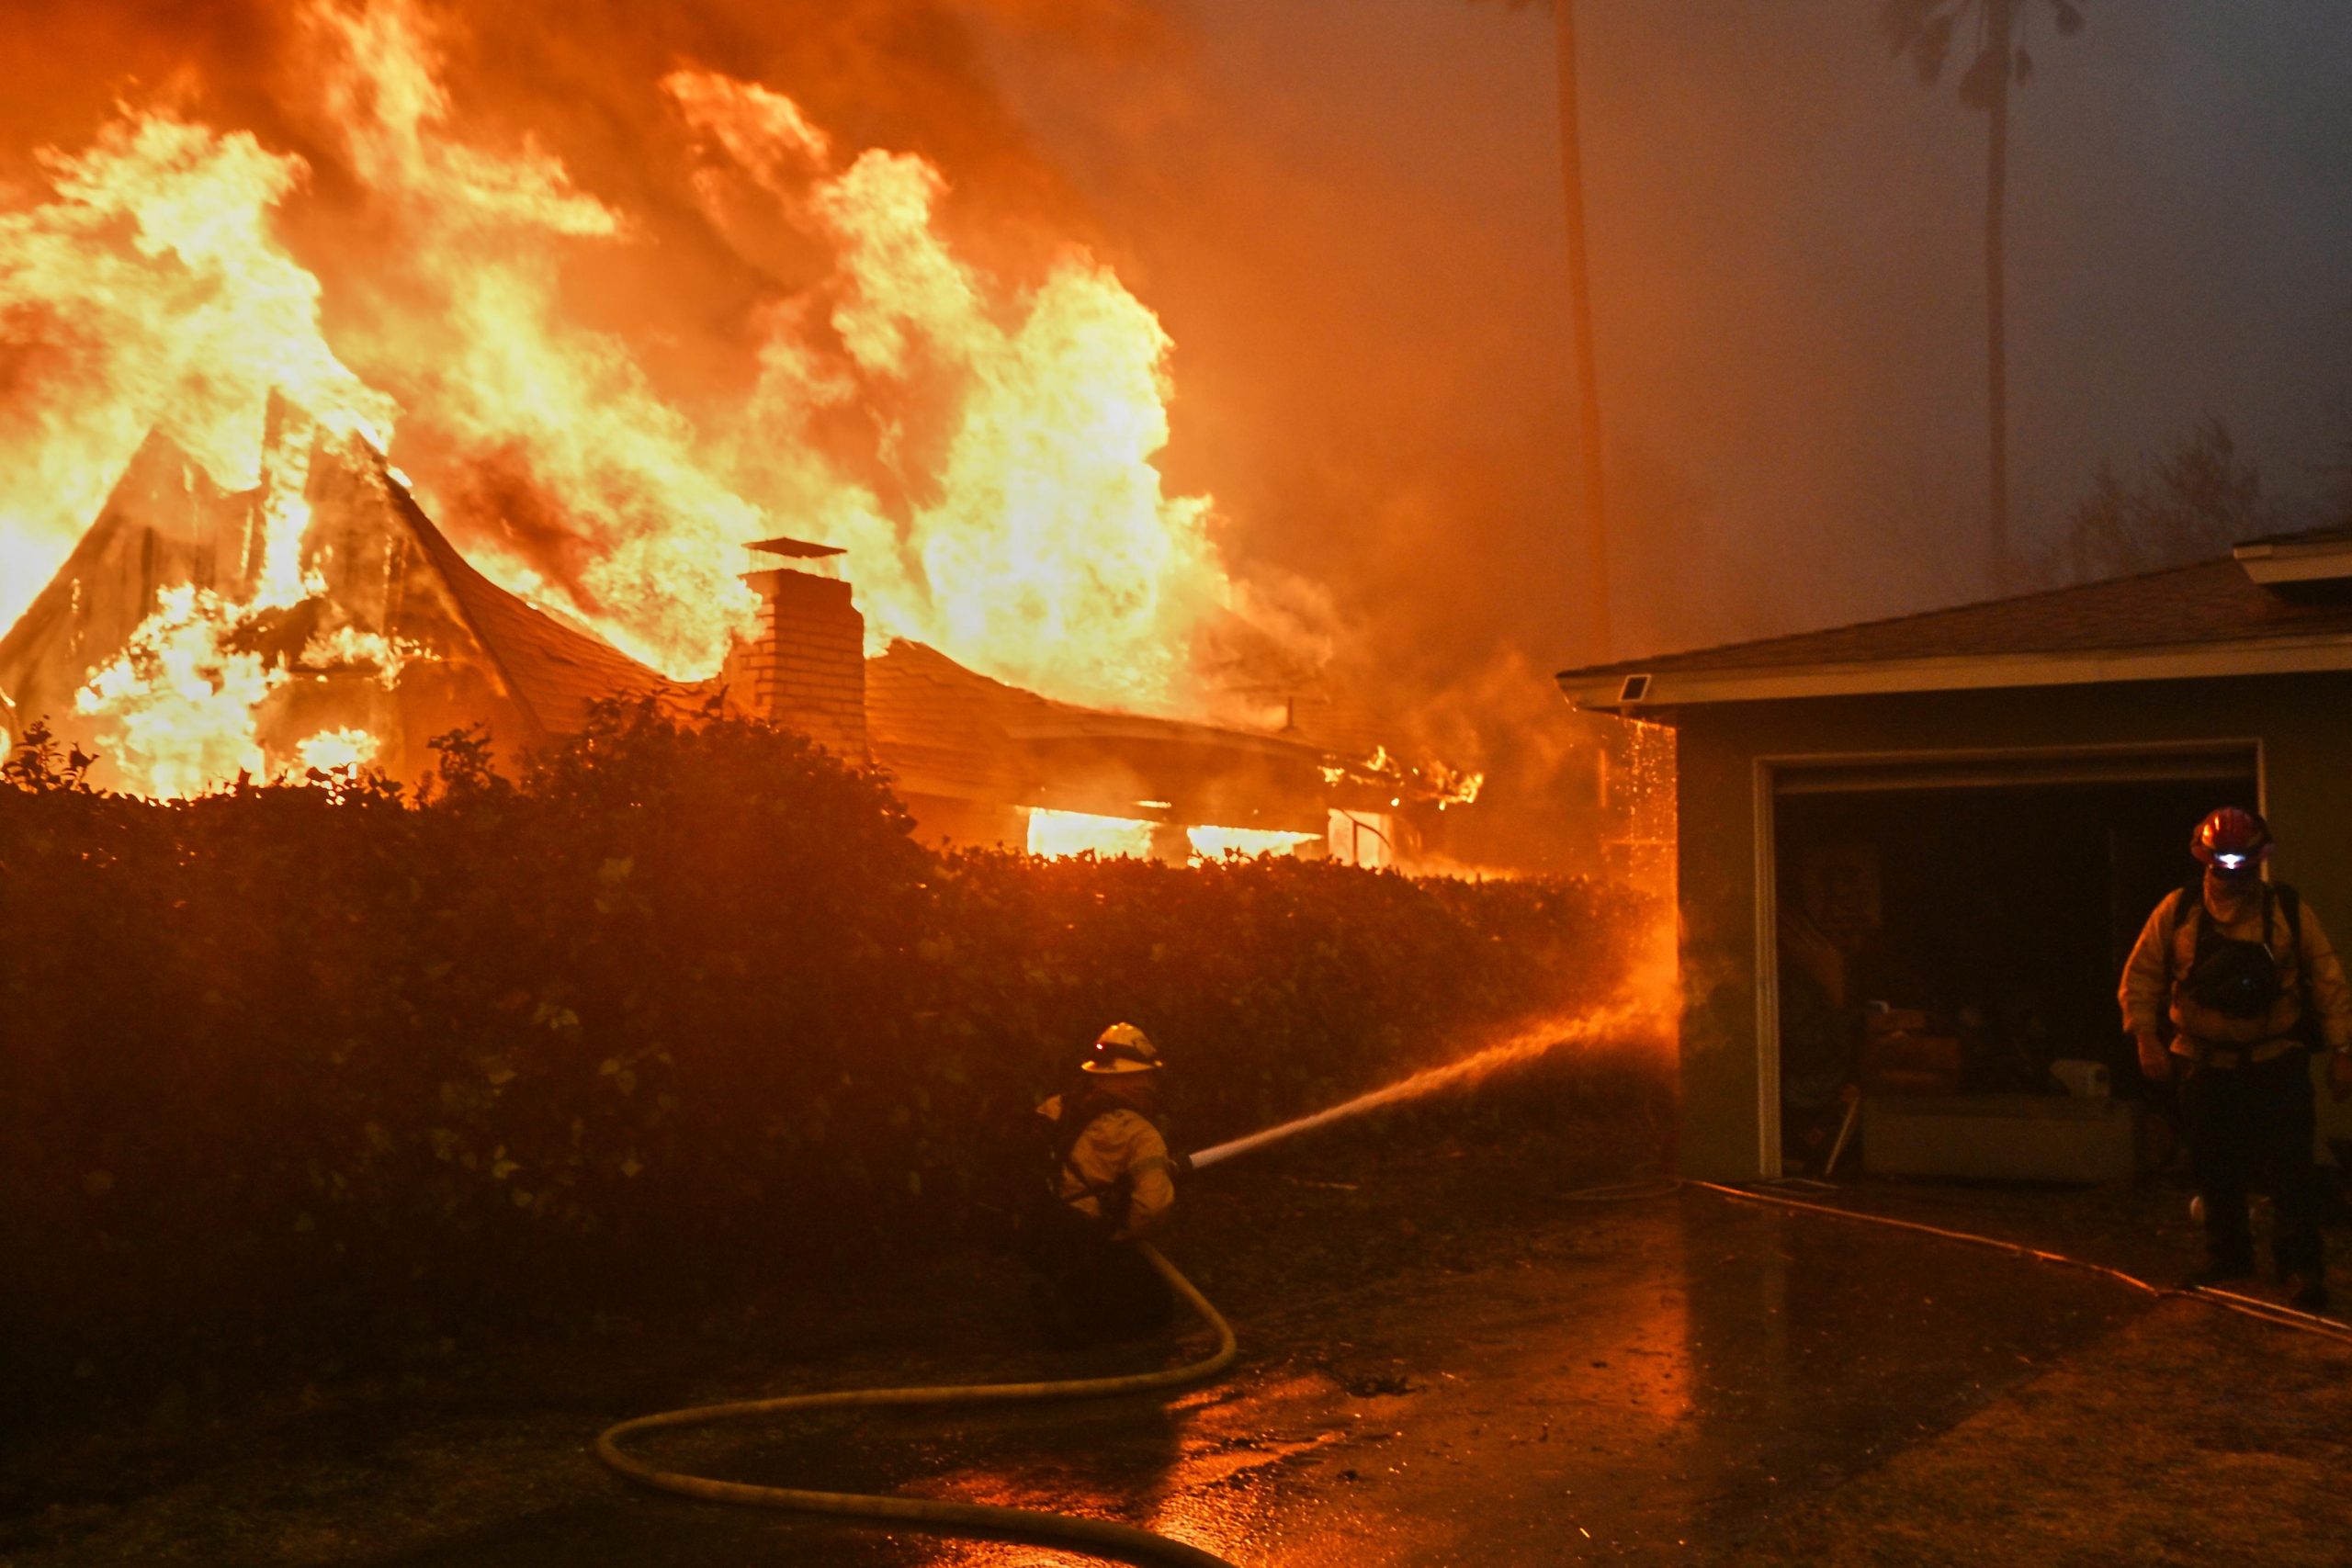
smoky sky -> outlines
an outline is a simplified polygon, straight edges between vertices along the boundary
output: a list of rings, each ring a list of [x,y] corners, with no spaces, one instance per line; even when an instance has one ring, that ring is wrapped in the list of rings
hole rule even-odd
[[[1190,0],[1172,12],[1186,45],[1120,84],[1007,47],[1010,93],[1053,162],[1099,214],[1179,344],[1178,467],[1218,492],[1242,547],[1322,575],[1392,657],[1432,681],[1507,646],[1557,663],[1577,660],[1577,466],[1549,13],[1419,0]],[[1984,119],[1889,56],[1872,0],[1578,1],[1598,355],[1614,510],[1619,656],[1722,642],[1983,597]],[[2087,0],[2086,30],[2064,39],[2034,17],[2034,80],[2013,96],[2008,193],[2011,512],[2023,553],[2047,545],[2103,458],[2127,467],[2217,414],[2285,502],[2324,494],[2352,425],[2352,8],[2328,0]]]
[[[655,83],[682,62],[755,78],[798,97],[847,142],[921,151],[945,172],[959,246],[1014,277],[1070,240],[1109,259],[1174,337],[1173,489],[1217,497],[1222,543],[1240,570],[1280,569],[1327,585],[1353,652],[1416,696],[1490,677],[1500,656],[1548,669],[1580,659],[1577,479],[1550,14],[1446,0],[869,0],[458,6],[449,85],[469,127],[540,140],[592,190],[641,215],[689,208]],[[1579,0],[1592,276],[1613,513],[1619,656],[1786,631],[1979,597],[1984,520],[1984,119],[1888,55],[1872,0]],[[2275,496],[2321,495],[2352,431],[2351,8],[2331,0],[2086,0],[2081,36],[2030,35],[2038,74],[2013,97],[2009,276],[2013,520],[2027,550],[2053,536],[2100,460],[2129,464],[2213,414],[2227,420]],[[33,145],[83,143],[117,97],[163,97],[312,159],[315,193],[291,238],[306,259],[334,258],[334,145],[286,77],[300,68],[282,5],[119,0],[66,7],[0,6],[0,183],[26,179]],[[586,318],[628,321],[678,384],[744,373],[731,347],[763,280],[700,244],[682,215],[676,243],[580,286]]]

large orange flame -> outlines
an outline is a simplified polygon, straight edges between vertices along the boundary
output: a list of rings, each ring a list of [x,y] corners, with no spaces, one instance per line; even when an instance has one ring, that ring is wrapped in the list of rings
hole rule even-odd
[[[783,460],[767,482],[820,506],[817,532],[845,546],[876,637],[906,636],[934,643],[993,674],[1057,695],[1159,707],[1181,696],[1197,628],[1233,596],[1206,534],[1207,500],[1167,497],[1151,459],[1168,441],[1167,338],[1155,317],[1085,252],[1071,250],[1027,298],[1010,297],[957,258],[937,231],[934,210],[945,184],[921,158],[873,150],[837,168],[829,141],[791,101],[757,85],[682,71],[663,83],[683,115],[732,166],[705,169],[696,186],[718,221],[730,208],[731,172],[829,243],[834,262],[828,324],[848,356],[850,378],[828,368],[805,311],[775,311],[746,433]],[[944,457],[928,478],[934,496],[902,525],[886,517],[873,491],[808,468],[814,449],[800,438],[820,411],[865,387],[899,385],[919,375],[950,380],[961,393]]]
[[[0,316],[9,346],[35,360],[23,392],[0,403],[0,623],[19,615],[87,525],[149,428],[163,425],[224,485],[236,490],[258,483],[263,422],[270,392],[278,388],[332,423],[386,442],[395,410],[390,399],[364,385],[330,348],[320,329],[320,286],[270,235],[269,215],[302,181],[300,160],[271,153],[244,133],[224,136],[163,113],[122,118],[80,154],[44,153],[51,187],[48,200],[0,212]]]
[[[20,614],[85,529],[146,432],[161,427],[229,491],[264,486],[266,556],[249,603],[172,595],[79,705],[111,724],[132,783],[179,794],[255,767],[253,716],[275,675],[236,650],[239,617],[317,592],[300,567],[306,444],[295,431],[264,447],[265,412],[275,390],[327,428],[390,451],[477,565],[675,677],[709,675],[752,615],[740,545],[780,533],[842,544],[875,640],[916,637],[981,671],[1070,701],[1170,711],[1200,701],[1194,659],[1206,626],[1243,605],[1214,547],[1208,499],[1170,495],[1153,461],[1168,439],[1168,335],[1106,265],[1075,246],[1030,280],[995,276],[959,254],[939,221],[946,176],[915,154],[844,148],[789,97],[765,85],[684,65],[659,84],[693,159],[675,177],[705,221],[767,280],[740,377],[685,388],[625,325],[579,306],[574,269],[650,243],[646,224],[531,140],[494,146],[465,132],[443,83],[439,39],[413,0],[313,1],[303,12],[315,108],[357,194],[348,219],[373,240],[316,272],[299,260],[283,224],[314,200],[304,159],[169,111],[126,107],[82,152],[43,153],[47,189],[0,202],[0,321],[23,375],[0,391],[0,626]],[[761,250],[774,232],[792,235],[802,263],[787,280]],[[347,736],[318,752],[350,759],[368,748]]]

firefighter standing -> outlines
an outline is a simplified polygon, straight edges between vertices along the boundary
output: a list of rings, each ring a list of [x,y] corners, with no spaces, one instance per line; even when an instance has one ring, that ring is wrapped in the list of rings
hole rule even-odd
[[[2207,816],[2193,834],[2191,851],[2206,868],[2200,883],[2169,894],[2150,915],[2127,964],[2120,993],[2126,1026],[2135,1039],[2142,1071],[2153,1080],[2178,1077],[2178,1112],[2202,1206],[2209,1257],[2190,1282],[2211,1285],[2247,1278],[2254,1272],[2248,1185],[2266,1175],[2275,1201],[2274,1264],[2294,1306],[2316,1312],[2327,1304],[2319,1221],[2323,1194],[2312,1156],[2315,1109],[2308,1051],[2328,1050],[2330,1090],[2338,1100],[2352,1093],[2352,990],[2319,921],[2291,889],[2262,879],[2274,842],[2260,817],[2232,807]]]
[[[1165,1223],[1174,1203],[1173,1174],[1180,1167],[1156,1122],[1164,1071],[1158,1050],[1138,1027],[1116,1022],[1097,1038],[1070,1090],[1039,1106],[1053,1152],[1046,1199],[1023,1234],[1023,1253],[1054,1288],[1046,1309],[1057,1337],[1074,1342],[1125,1337],[1161,1326],[1171,1317],[1176,1303],[1165,1281],[1131,1243]]]

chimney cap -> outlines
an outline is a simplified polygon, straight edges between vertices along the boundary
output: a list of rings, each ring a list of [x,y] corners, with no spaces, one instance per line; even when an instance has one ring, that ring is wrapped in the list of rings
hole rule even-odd
[[[816,543],[786,536],[748,543],[746,547],[752,551],[790,558],[820,558],[846,554],[844,547]]]

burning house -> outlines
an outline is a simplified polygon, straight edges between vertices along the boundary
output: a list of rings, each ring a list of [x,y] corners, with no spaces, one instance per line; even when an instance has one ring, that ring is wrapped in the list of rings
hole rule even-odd
[[[104,752],[107,783],[171,796],[235,779],[356,762],[416,778],[435,734],[474,723],[515,752],[567,732],[600,696],[767,714],[895,778],[927,839],[1158,854],[1283,848],[1387,864],[1476,781],[1396,764],[1361,727],[1285,721],[1293,671],[1328,666],[1334,620],[1314,586],[1226,559],[1213,497],[1169,488],[1172,343],[1155,313],[1084,243],[984,202],[943,223],[951,173],[901,146],[845,141],[775,85],[678,59],[647,87],[643,177],[598,183],[538,141],[469,118],[445,80],[463,33],[406,0],[305,6],[287,47],[317,97],[314,137],[203,122],[162,103],[123,104],[81,145],[43,149],[0,224],[0,310],[10,324],[10,463],[0,487],[0,723],[17,735],[37,719]],[[711,290],[683,313],[665,285],[685,255]],[[1281,653],[1228,680],[1246,641]]]
[[[0,683],[12,732],[44,717],[61,736],[87,738],[116,755],[114,777],[160,794],[186,794],[222,778],[363,762],[412,780],[430,765],[430,737],[474,723],[522,750],[576,728],[597,697],[651,697],[685,705],[695,694],[490,582],[455,550],[379,455],[360,437],[309,429],[281,404],[273,407],[262,486],[227,492],[165,435],[151,434],[73,554],[0,642]],[[295,549],[272,557],[289,523],[299,526]]]
[[[844,755],[868,757],[889,774],[924,837],[944,842],[1027,848],[1042,852],[1086,849],[1175,859],[1233,849],[1257,852],[1326,842],[1335,817],[1389,816],[1377,779],[1354,778],[1320,748],[1296,738],[1062,703],[975,672],[925,644],[894,637],[878,656],[865,655],[865,629],[848,581],[808,570],[840,555],[828,547],[779,538],[752,547],[772,560],[747,575],[762,602],[757,632],[736,650],[723,677],[732,702],[799,729]],[[1348,858],[1371,858],[1350,843],[1340,852]]]
[[[927,840],[1063,852],[1086,849],[1170,859],[1230,851],[1325,852],[1337,823],[1342,858],[1385,863],[1407,801],[1397,779],[1350,765],[1295,734],[1270,734],[1057,701],[975,672],[925,644],[895,637],[876,656],[836,548],[781,537],[753,544],[758,616],[715,678],[682,682],[637,662],[589,630],[491,581],[459,553],[367,439],[319,427],[281,401],[270,410],[261,486],[231,492],[164,434],[149,436],[78,547],[0,643],[0,718],[17,734],[34,718],[116,755],[116,776],[160,793],[186,793],[222,778],[361,762],[412,781],[430,766],[432,736],[480,724],[503,750],[522,753],[578,728],[594,700],[650,698],[685,717],[715,702],[797,728],[840,756],[888,772]]]
[[[1559,685],[1576,705],[1672,726],[1677,739],[1683,1165],[1691,1175],[1729,1180],[1777,1176],[1805,1164],[1796,1123],[1846,1081],[1860,1088],[1861,1150],[1871,1168],[1915,1174],[2094,1179],[2131,1174],[2137,1074],[2117,1017],[2116,979],[2143,920],[2162,896],[2197,874],[2188,839],[2203,814],[2228,804],[2263,810],[2279,835],[2281,872],[2339,931],[2352,917],[2352,767],[2342,716],[2352,701],[2352,536],[2341,530],[2242,544],[2232,555],[2181,568],[1906,617],[1563,673]],[[2344,1107],[2322,1111],[2332,1135],[2352,1134]]]

